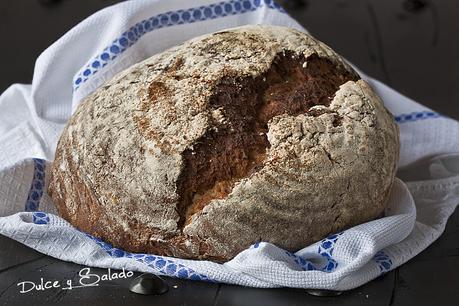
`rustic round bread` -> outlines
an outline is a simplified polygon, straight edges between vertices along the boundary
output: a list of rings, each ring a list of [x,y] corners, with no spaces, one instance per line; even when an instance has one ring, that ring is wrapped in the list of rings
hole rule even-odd
[[[79,229],[131,252],[143,252],[185,258],[227,261],[256,241],[268,241],[290,251],[295,251],[332,233],[378,217],[384,210],[394,178],[399,149],[398,128],[389,112],[367,83],[331,49],[307,34],[289,28],[257,25],[235,28],[199,37],[142,61],[119,74],[84,100],[69,121],[58,143],[49,188],[49,192],[61,216]]]

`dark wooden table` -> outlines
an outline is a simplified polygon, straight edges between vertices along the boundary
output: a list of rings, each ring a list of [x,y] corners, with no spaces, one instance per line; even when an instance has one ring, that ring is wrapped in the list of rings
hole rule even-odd
[[[314,297],[299,289],[257,289],[165,278],[170,287],[169,293],[158,296],[142,296],[129,292],[127,287],[132,278],[103,282],[97,287],[70,290],[52,289],[20,294],[17,284],[26,280],[38,283],[40,279],[64,281],[68,279],[76,280],[82,266],[57,260],[28,248],[10,239],[0,235],[0,305],[122,305],[131,303],[135,305],[376,305],[459,305],[459,213],[457,210],[450,219],[444,234],[432,245],[418,256],[399,268],[361,287],[336,297]],[[370,0],[303,0],[304,6],[287,6],[288,10],[314,35],[328,44],[364,71],[420,102],[451,117],[459,118],[459,41],[456,36],[459,25],[459,2],[447,0],[423,1],[388,0],[384,1]],[[0,93],[12,83],[19,82],[30,83],[34,61],[40,52],[79,21],[100,8],[118,2],[114,0],[65,0],[54,3],[50,0],[0,1],[0,36],[2,40],[0,51],[0,64],[3,73],[0,79]],[[91,269],[92,273],[105,274],[106,269]]]

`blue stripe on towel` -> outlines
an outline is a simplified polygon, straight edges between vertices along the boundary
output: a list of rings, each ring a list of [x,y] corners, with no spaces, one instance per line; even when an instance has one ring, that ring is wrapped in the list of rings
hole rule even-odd
[[[124,257],[133,259],[146,265],[158,272],[164,275],[185,279],[198,280],[209,282],[214,282],[211,278],[173,260],[173,259],[161,256],[141,253],[132,253],[116,248],[100,239],[86,233],[83,233],[92,240],[107,253],[112,257],[117,258]]]
[[[34,174],[26,203],[25,206],[25,211],[37,211],[43,192],[45,181],[45,161],[42,159],[33,158],[34,166]]]
[[[391,270],[393,263],[390,257],[382,250],[379,250],[372,259],[375,263],[376,262],[382,274],[387,272],[390,270]]]
[[[421,120],[436,118],[443,117],[441,114],[431,111],[422,111],[420,112],[415,112],[404,114],[400,114],[396,116],[394,116],[396,122],[400,124],[403,123],[416,121]]]
[[[43,212],[33,212],[32,215],[34,224],[43,225],[49,224],[50,220],[50,219],[47,213]]]
[[[113,60],[120,54],[133,45],[144,35],[152,31],[165,27],[169,27],[182,24],[186,24],[240,14],[256,10],[266,5],[268,8],[277,10],[284,13],[285,11],[276,3],[272,0],[230,0],[204,6],[196,7],[184,10],[171,11],[156,15],[137,23],[119,37],[113,41],[111,45],[106,47],[103,52],[90,61],[90,63],[78,73],[73,82],[73,87],[74,91],[78,89],[80,85],[86,81],[99,70]]]

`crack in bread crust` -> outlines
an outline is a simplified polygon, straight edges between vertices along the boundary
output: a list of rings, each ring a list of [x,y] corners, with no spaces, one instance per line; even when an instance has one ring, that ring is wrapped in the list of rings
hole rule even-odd
[[[222,121],[195,142],[197,144],[183,152],[184,166],[177,182],[177,189],[180,196],[178,211],[180,215],[179,227],[182,228],[191,222],[192,216],[200,211],[214,199],[224,199],[240,179],[248,177],[262,168],[266,155],[266,150],[270,145],[267,138],[268,122],[275,116],[286,114],[292,116],[307,113],[311,107],[318,105],[328,106],[339,86],[350,80],[356,81],[359,77],[314,54],[307,58],[289,51],[277,54],[268,70],[256,78],[247,77],[243,78],[227,76],[221,79],[209,101],[211,110],[219,110],[222,115]],[[312,115],[320,115],[320,111],[315,110]],[[333,123],[339,126],[339,118]]]

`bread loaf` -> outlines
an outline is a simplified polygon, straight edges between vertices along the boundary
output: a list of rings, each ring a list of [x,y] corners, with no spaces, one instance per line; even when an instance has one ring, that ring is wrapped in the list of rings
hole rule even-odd
[[[331,49],[307,34],[284,27],[252,25],[227,30],[199,37],[151,57],[120,73],[85,99],[70,119],[58,143],[49,189],[60,215],[76,227],[125,250],[188,258],[227,261],[256,241],[267,241],[293,252],[332,233],[375,218],[384,210],[394,178],[399,149],[398,128],[389,112],[367,83]]]

